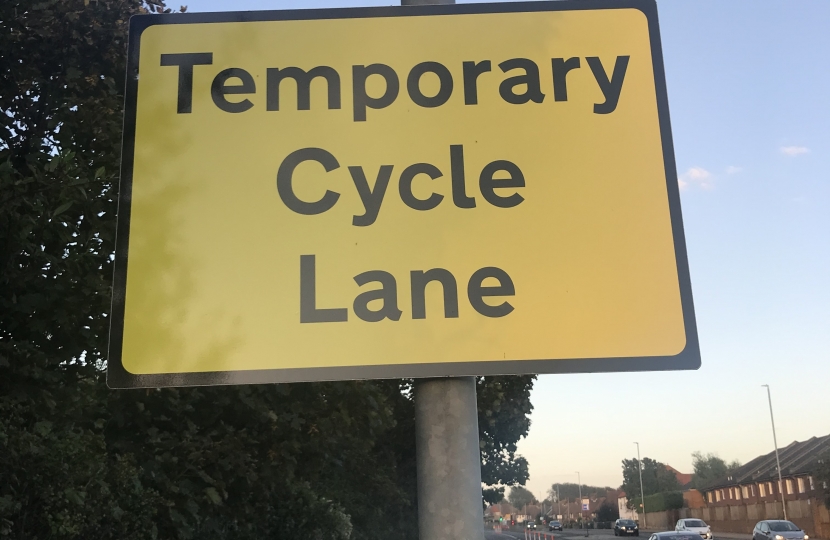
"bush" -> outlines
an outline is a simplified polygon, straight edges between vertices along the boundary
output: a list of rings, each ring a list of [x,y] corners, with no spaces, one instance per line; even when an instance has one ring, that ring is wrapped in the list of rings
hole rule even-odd
[[[659,493],[645,497],[645,506],[646,512],[660,512],[668,510],[679,509],[683,507],[684,503],[682,492],[678,491]],[[640,513],[642,499],[638,498],[632,500],[633,508]]]

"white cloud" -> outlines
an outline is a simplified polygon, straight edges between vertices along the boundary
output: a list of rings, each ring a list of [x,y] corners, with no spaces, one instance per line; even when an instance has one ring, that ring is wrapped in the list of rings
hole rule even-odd
[[[782,153],[788,156],[794,157],[800,155],[805,154],[810,152],[809,148],[801,146],[783,146],[778,150]]]
[[[743,167],[733,166],[728,166],[726,169],[726,173],[730,175],[739,173],[743,171]]]
[[[687,189],[691,186],[696,186],[706,190],[711,189],[714,187],[712,183],[713,177],[711,173],[701,167],[691,167],[684,173],[679,176],[678,183],[681,190]]]

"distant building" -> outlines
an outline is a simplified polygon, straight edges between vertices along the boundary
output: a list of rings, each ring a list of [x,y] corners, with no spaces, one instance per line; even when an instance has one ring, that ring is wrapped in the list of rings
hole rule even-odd
[[[624,519],[637,520],[638,516],[636,511],[627,507],[628,500],[625,492],[620,492],[617,502],[618,510],[620,519]]]
[[[561,516],[562,521],[569,522],[578,521],[581,519],[588,521],[596,519],[598,513],[601,506],[606,503],[613,507],[617,506],[619,497],[625,493],[618,490],[610,489],[602,496],[598,496],[596,493],[582,497],[588,500],[588,509],[583,511],[581,502],[578,498],[566,499],[551,503],[552,508],[546,514],[552,517]]]
[[[685,488],[691,483],[693,476],[692,474],[682,473],[675,469],[669,465],[666,465],[666,469],[673,473],[678,481],[681,487]]]
[[[500,517],[506,520],[511,520],[516,513],[516,509],[506,502],[502,502],[502,503],[491,505],[485,510],[484,515],[486,520],[491,521],[498,522]]]
[[[696,489],[687,489],[682,492],[684,503],[684,508],[696,509],[701,508],[705,505],[704,498],[702,493]]]
[[[830,435],[822,437],[815,437],[803,442],[796,441],[779,450],[782,477],[783,483],[779,483],[775,452],[760,456],[701,490],[707,506],[727,506],[765,502],[780,501],[782,491],[786,500],[803,500],[819,497],[823,487],[817,484],[812,474],[820,458],[830,459]]]

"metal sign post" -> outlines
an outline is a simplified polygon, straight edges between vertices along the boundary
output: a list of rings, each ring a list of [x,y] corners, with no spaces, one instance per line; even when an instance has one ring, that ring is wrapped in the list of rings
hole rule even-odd
[[[481,492],[480,454],[475,377],[422,379],[415,382],[416,439],[419,535],[422,540],[470,540],[483,538],[483,512]]]

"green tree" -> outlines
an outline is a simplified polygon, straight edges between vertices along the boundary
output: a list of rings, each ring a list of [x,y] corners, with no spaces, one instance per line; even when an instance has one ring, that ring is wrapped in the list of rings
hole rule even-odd
[[[537,501],[534,495],[527,489],[521,486],[512,486],[508,495],[508,500],[512,506],[516,508],[520,513],[525,505],[537,504]]]
[[[609,487],[582,485],[580,490],[579,484],[575,483],[553,483],[548,493],[552,500],[556,500],[557,496],[564,500],[577,500],[581,492],[583,497],[597,498],[606,496],[607,492],[613,490]]]
[[[694,470],[692,484],[697,489],[704,488],[719,479],[724,477],[741,466],[740,462],[736,461],[728,463],[713,453],[705,454],[697,451],[692,454]]]
[[[162,497],[141,482],[136,462],[129,456],[105,455],[106,396],[99,378],[107,336],[117,174],[118,170],[126,27],[129,16],[146,11],[139,1],[86,5],[79,1],[9,1],[0,3],[0,54],[5,69],[0,70],[0,216],[0,534],[12,538],[56,538],[90,536],[125,538],[150,537]],[[163,3],[153,0],[144,4],[154,11],[163,9]]]
[[[482,482],[490,487],[483,489],[483,496],[485,503],[492,504],[499,502],[504,498],[505,485],[525,484],[529,476],[527,460],[516,454],[518,441],[528,434],[530,426],[529,416],[532,410],[529,394],[536,376],[520,376],[483,377],[478,379],[477,392],[478,412],[482,462]]]
[[[603,522],[607,522],[614,521],[619,518],[619,510],[616,505],[612,504],[605,500],[600,506],[597,511],[597,521]]]
[[[642,459],[642,485],[645,496],[660,493],[679,490],[681,487],[675,475],[662,463],[647,457]],[[632,499],[640,494],[640,477],[638,471],[640,464],[637,458],[622,460],[623,476],[624,480],[621,488],[627,495],[629,499],[629,505]]]

